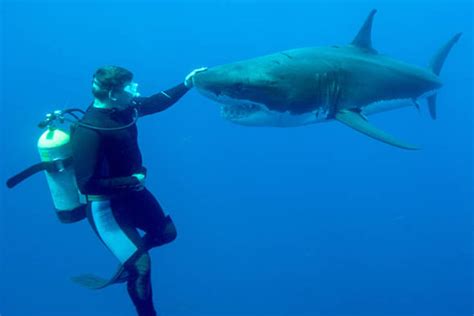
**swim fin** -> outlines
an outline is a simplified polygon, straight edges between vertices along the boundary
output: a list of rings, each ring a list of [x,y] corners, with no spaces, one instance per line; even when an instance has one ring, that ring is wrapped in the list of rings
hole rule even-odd
[[[91,274],[84,274],[77,276],[71,278],[73,282],[87,288],[92,289],[101,289],[113,284],[116,284],[126,282],[128,279],[129,273],[125,268],[125,264],[120,264],[115,274],[111,278],[107,279]]]
[[[126,268],[126,264],[129,262],[133,262],[139,255],[152,249],[153,248],[161,246],[171,242],[176,238],[177,234],[175,226],[170,216],[167,214],[165,221],[166,221],[165,226],[160,235],[156,236],[146,234],[142,240],[143,245],[135,252],[133,256],[124,263],[120,265],[114,275],[108,279],[92,274],[82,274],[71,278],[73,282],[89,289],[102,289],[111,285],[126,282],[128,279],[129,274]]]

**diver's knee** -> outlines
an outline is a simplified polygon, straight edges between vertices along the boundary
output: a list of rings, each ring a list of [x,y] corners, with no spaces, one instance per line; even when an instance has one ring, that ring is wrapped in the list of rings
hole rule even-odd
[[[151,264],[151,260],[149,254],[146,252],[141,254],[129,262],[127,264],[127,270],[129,271],[130,275],[129,279],[134,279],[136,278],[150,273]]]
[[[151,265],[151,261],[150,257],[148,253],[144,253],[139,257],[137,259],[135,265],[139,273],[140,274],[144,274],[149,272]]]
[[[171,217],[169,215],[167,216],[166,217],[166,224],[163,233],[163,238],[165,241],[165,243],[169,243],[175,240],[177,236],[177,232],[176,227]]]
[[[158,231],[149,232],[144,236],[142,240],[143,244],[143,249],[147,251],[153,248],[162,246],[166,244],[170,243],[176,239],[177,235],[176,228],[169,214],[165,219],[164,225]]]

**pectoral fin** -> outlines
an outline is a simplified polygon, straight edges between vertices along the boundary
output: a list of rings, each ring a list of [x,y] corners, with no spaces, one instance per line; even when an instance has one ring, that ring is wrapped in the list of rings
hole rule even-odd
[[[419,147],[409,144],[400,141],[369,123],[368,121],[363,115],[356,111],[350,110],[340,110],[335,114],[335,119],[356,130],[368,136],[393,146],[405,149],[414,150],[419,149]]]

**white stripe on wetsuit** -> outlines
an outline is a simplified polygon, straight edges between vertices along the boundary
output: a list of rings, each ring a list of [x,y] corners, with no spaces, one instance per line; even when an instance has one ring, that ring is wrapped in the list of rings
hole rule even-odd
[[[106,200],[104,201],[95,201],[91,202],[91,207],[92,217],[98,233],[100,237],[109,249],[118,259],[122,264],[133,255],[137,249],[137,247],[121,229],[114,216],[111,208],[110,201]]]
[[[173,98],[170,96],[170,95],[163,91],[159,92],[168,98],[171,99]]]

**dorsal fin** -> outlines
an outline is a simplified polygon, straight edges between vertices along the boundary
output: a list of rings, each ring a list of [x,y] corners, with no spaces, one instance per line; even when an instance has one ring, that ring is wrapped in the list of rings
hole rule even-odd
[[[358,33],[353,40],[351,44],[354,46],[364,50],[366,50],[370,52],[376,53],[376,50],[373,49],[372,44],[371,33],[373,21],[374,16],[377,11],[376,9],[373,9],[369,14],[364,23],[360,29]]]

